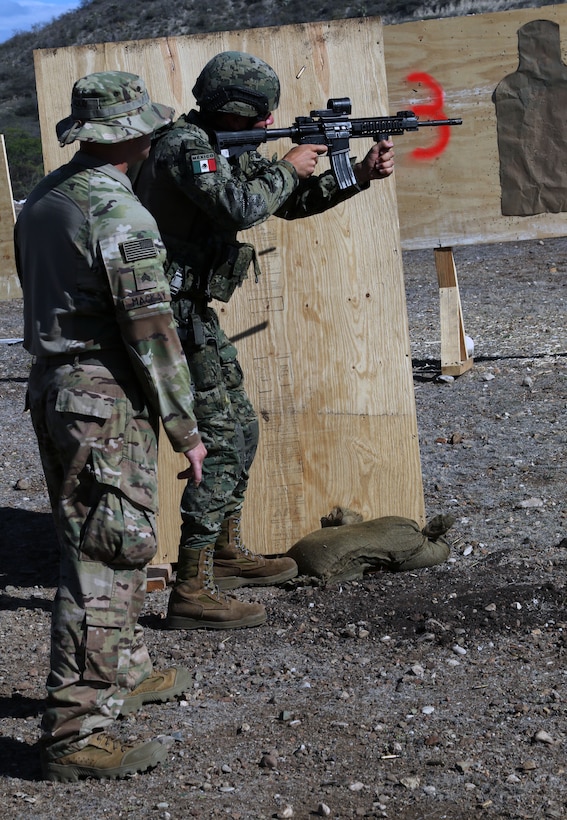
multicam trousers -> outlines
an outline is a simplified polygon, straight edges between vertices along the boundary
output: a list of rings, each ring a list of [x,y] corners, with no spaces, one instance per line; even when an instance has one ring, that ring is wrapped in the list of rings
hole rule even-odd
[[[95,364],[74,363],[55,366],[36,362],[31,369],[28,394],[32,419],[38,442],[60,546],[60,577],[52,615],[51,667],[47,683],[47,707],[42,722],[42,741],[49,756],[55,758],[81,749],[92,733],[110,724],[118,715],[125,693],[151,674],[151,662],[137,622],[144,598],[146,585],[146,565],[156,552],[154,515],[157,495],[156,465],[157,459],[156,422],[149,412],[140,387],[127,371]]]
[[[257,416],[243,386],[243,373],[237,358],[237,350],[221,328],[215,311],[208,307],[203,313],[204,344],[198,347],[188,343],[183,343],[190,371],[194,393],[194,410],[203,442],[207,449],[207,456],[203,464],[203,477],[199,487],[187,482],[181,501],[181,548],[202,549],[216,541],[222,522],[226,517],[239,514],[243,504],[250,468],[257,449],[259,429]]]

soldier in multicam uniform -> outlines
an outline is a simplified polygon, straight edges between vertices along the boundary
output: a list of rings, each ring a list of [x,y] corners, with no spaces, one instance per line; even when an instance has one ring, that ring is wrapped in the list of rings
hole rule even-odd
[[[388,176],[393,172],[393,144],[387,140],[373,146],[364,159],[353,166],[358,185],[341,192],[332,171],[313,177],[319,156],[328,150],[323,145],[298,145],[278,161],[267,160],[254,150],[229,160],[214,151],[213,130],[232,131],[271,126],[281,90],[277,75],[267,63],[249,54],[230,51],[217,54],[205,66],[192,89],[200,110],[193,110],[156,135],[149,162],[144,163],[136,176],[135,191],[157,220],[166,247],[174,313],[194,384],[196,416],[208,453],[200,486],[186,485],[181,501],[182,525],[176,581],[169,600],[167,624],[170,628],[227,628],[258,625],[266,617],[262,607],[227,597],[220,591],[241,586],[281,583],[297,574],[297,566],[290,557],[272,558],[252,553],[239,540],[239,524],[250,468],[258,442],[258,419],[244,390],[237,352],[220,327],[217,314],[209,304],[212,298],[227,302],[237,286],[241,285],[250,264],[258,271],[254,247],[237,241],[237,232],[257,225],[273,214],[290,220],[323,212],[368,187],[371,180]]]
[[[155,221],[134,195],[125,170],[148,154],[153,130],[171,121],[173,110],[151,102],[142,79],[125,72],[101,72],[79,79],[72,89],[71,116],[56,126],[61,146],[80,139],[80,148],[71,161],[46,177],[30,194],[16,223],[15,238],[17,265],[24,296],[24,345],[34,358],[30,374],[28,396],[60,545],[60,579],[52,616],[51,668],[47,683],[47,707],[42,721],[41,756],[44,777],[51,780],[74,781],[79,777],[114,778],[145,770],[164,760],[167,748],[157,740],[134,745],[119,744],[106,730],[114,720],[148,702],[166,702],[182,692],[189,683],[188,669],[154,671],[137,622],[146,589],[146,566],[155,553],[157,434],[159,418],[175,450],[185,454],[189,463],[183,477],[199,484],[205,452],[194,414],[189,372],[176,331],[164,269],[165,252]]]

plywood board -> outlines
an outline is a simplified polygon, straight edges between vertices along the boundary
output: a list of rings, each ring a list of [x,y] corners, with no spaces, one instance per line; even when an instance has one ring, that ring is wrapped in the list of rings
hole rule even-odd
[[[519,217],[502,216],[496,109],[491,97],[499,83],[519,67],[518,30],[528,22],[542,19],[556,22],[560,28],[562,58],[564,63],[567,52],[567,4],[393,25],[384,28],[390,111],[415,108],[421,119],[438,119],[439,106],[434,105],[438,90],[442,95],[442,110],[447,117],[461,117],[464,124],[451,129],[449,145],[434,159],[415,159],[414,148],[429,148],[435,144],[436,135],[425,131],[396,138],[396,174],[402,244],[404,249],[462,245],[561,236],[566,232],[567,213],[549,213]],[[556,113],[567,123],[567,111],[563,105]],[[542,144],[547,124],[542,123]]]
[[[424,505],[394,181],[387,179],[324,215],[291,223],[274,218],[242,236],[256,244],[263,273],[258,284],[249,279],[228,305],[216,305],[228,335],[247,334],[238,344],[249,394],[260,415],[260,446],[252,471],[243,523],[244,538],[253,549],[266,553],[283,552],[298,538],[319,526],[319,518],[337,503],[356,508],[367,518],[396,513],[423,522]],[[275,67],[282,81],[283,97],[276,124],[290,124],[299,113],[326,106],[327,98],[351,93],[355,110],[388,114],[381,22],[374,18],[129,43],[119,43],[35,52],[42,137],[47,169],[54,168],[72,155],[72,148],[59,149],[54,136],[55,122],[68,114],[70,88],[74,79],[92,71],[117,68],[138,73],[145,77],[154,100],[174,104],[179,113],[193,106],[191,88],[202,65],[217,52],[230,48],[256,53]],[[160,550],[156,561],[173,561],[179,532],[178,504],[181,487],[174,477],[183,461],[171,453],[162,436],[160,451]],[[352,61],[344,55],[364,54],[368,81],[352,85]],[[267,151],[283,153],[287,146],[271,143]]]
[[[320,63],[318,88],[318,99],[305,92],[316,69],[305,62],[301,42],[295,44],[290,56],[294,66],[284,79],[284,96],[276,125],[291,125],[296,115],[325,104],[327,96],[352,96],[354,116],[361,117],[414,109],[422,119],[461,117],[464,124],[451,129],[448,144],[436,158],[415,158],[416,149],[426,152],[436,145],[439,135],[433,129],[396,137],[396,186],[403,249],[508,241],[565,235],[565,213],[518,217],[502,217],[496,115],[492,96],[500,81],[518,68],[518,29],[530,21],[540,19],[552,20],[560,26],[563,60],[566,54],[567,4],[393,25],[383,27],[388,93],[388,104],[379,92],[380,82],[353,82],[353,77],[373,77],[374,62],[368,60],[364,38],[357,32],[375,24],[376,18],[338,22],[353,40],[347,61],[342,53],[343,70]],[[262,41],[262,32],[273,31],[277,41],[284,28],[143,41],[83,47],[79,64],[58,60],[64,48],[51,52],[61,67],[62,73],[51,90],[44,85],[40,109],[46,169],[56,167],[71,150],[58,148],[52,128],[53,121],[67,115],[68,102],[59,90],[72,84],[76,67],[85,73],[113,65],[128,70],[145,69],[150,89],[167,89],[167,98],[181,112],[190,101],[194,72],[204,58],[230,40],[238,48],[243,42],[253,43],[259,53],[268,46]],[[359,143],[352,148],[359,155],[366,147]],[[304,62],[308,72],[295,79]],[[42,67],[49,52],[40,52]],[[277,49],[280,64],[284,51]],[[370,47],[382,49],[380,41]],[[188,64],[192,69],[179,71]]]
[[[4,136],[0,134],[0,300],[12,299],[21,297],[21,291],[15,265],[13,234],[15,218],[15,213],[5,145]]]

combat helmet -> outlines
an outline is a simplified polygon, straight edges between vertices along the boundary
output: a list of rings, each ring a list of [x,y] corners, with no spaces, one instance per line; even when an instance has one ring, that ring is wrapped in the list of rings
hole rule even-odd
[[[205,66],[198,77],[193,90],[194,97],[203,112],[218,112],[238,114],[245,117],[264,117],[279,106],[280,86],[278,77],[273,68],[261,59],[247,53],[234,51],[227,51],[215,55]]]
[[[71,102],[71,115],[57,123],[56,132],[61,146],[69,144],[78,139],[85,142],[112,143],[129,140],[151,133],[172,121],[174,109],[151,101],[143,79],[135,74],[119,71],[107,71],[90,74],[76,81],[72,89]]]

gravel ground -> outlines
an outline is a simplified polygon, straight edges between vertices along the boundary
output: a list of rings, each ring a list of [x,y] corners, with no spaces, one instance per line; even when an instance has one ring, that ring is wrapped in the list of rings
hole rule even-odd
[[[418,572],[375,575],[361,581],[326,587],[297,582],[286,587],[236,591],[237,596],[265,603],[270,613],[267,626],[234,632],[172,632],[162,629],[168,591],[149,593],[143,615],[147,641],[157,667],[183,663],[193,671],[192,687],[178,703],[148,707],[116,724],[120,737],[141,740],[160,735],[171,748],[167,762],[148,774],[122,781],[51,784],[40,780],[35,747],[48,667],[50,609],[56,578],[55,544],[36,445],[29,418],[22,413],[29,363],[21,345],[0,344],[0,491],[2,512],[0,646],[0,788],[2,816],[13,818],[229,818],[233,819],[386,817],[404,820],[567,817],[566,586],[567,551],[565,489],[567,335],[565,331],[567,239],[454,249],[465,325],[475,344],[475,367],[450,383],[439,381],[439,302],[433,252],[409,252],[404,259],[427,516],[450,511],[455,517],[452,555],[446,564]],[[21,302],[3,302],[0,338],[21,335]]]

